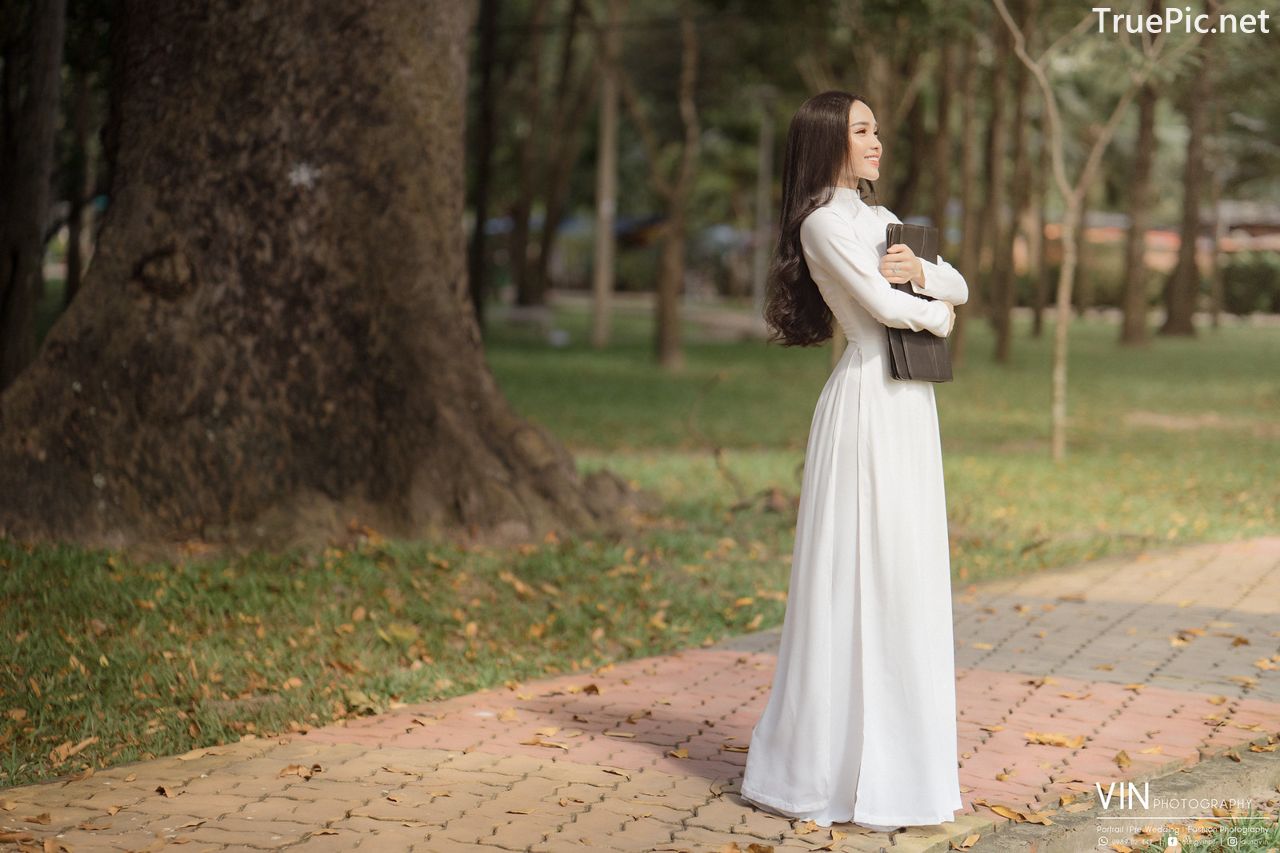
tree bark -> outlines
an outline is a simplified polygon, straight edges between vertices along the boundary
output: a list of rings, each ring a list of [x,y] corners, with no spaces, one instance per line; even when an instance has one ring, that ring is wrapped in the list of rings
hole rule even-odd
[[[0,259],[0,390],[4,391],[31,362],[36,352],[35,313],[41,289],[46,223],[49,209],[53,143],[59,108],[61,85],[60,71],[65,27],[65,0],[36,0],[28,5],[18,39],[5,41],[0,89],[4,95],[0,115]]]
[[[570,454],[543,429],[514,415],[486,364],[467,289],[462,222],[465,51],[473,5],[445,0],[382,0],[355,5],[339,0],[259,0],[236,9],[125,0],[117,165],[111,205],[82,291],[51,332],[38,359],[0,399],[0,536],[66,539],[115,547],[192,538],[260,547],[316,542],[362,524],[396,536],[522,540],[549,528],[586,528],[614,520],[625,488],[609,474],[580,481]]]

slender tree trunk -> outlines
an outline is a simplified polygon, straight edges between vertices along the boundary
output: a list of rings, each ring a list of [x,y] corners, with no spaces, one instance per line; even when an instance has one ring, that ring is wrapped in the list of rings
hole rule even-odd
[[[1031,271],[1032,280],[1032,337],[1039,338],[1043,335],[1044,317],[1050,284],[1049,243],[1045,234],[1048,201],[1052,191],[1051,170],[1051,150],[1044,112],[1042,109],[1038,125],[1040,133],[1039,165],[1036,171],[1035,190],[1035,203],[1033,207],[1033,221],[1037,245],[1036,262]]]
[[[513,222],[509,246],[509,263],[516,294],[516,303],[521,306],[542,305],[541,294],[531,287],[531,267],[529,261],[529,250],[533,201],[536,193],[537,155],[542,122],[541,68],[543,59],[544,32],[549,0],[534,0],[527,38],[528,67],[525,72],[524,85],[517,125],[520,130],[516,144],[516,161],[518,165],[516,198],[511,212]]]
[[[1209,273],[1212,327],[1216,329],[1220,327],[1224,296],[1223,289],[1224,285],[1221,258],[1221,245],[1225,232],[1221,209],[1222,173],[1220,167],[1216,166],[1211,169],[1210,188],[1210,207],[1211,215],[1210,230],[1212,238]],[[1220,111],[1216,103],[1213,108],[1215,115],[1215,124]]]
[[[952,141],[950,133],[950,120],[954,67],[952,42],[944,41],[938,52],[937,76],[935,82],[937,92],[933,146],[933,167],[934,178],[931,219],[939,230],[939,244],[943,252],[950,256],[952,247],[948,245],[947,208],[951,193],[951,181]]]
[[[920,97],[915,97],[907,115],[906,124],[908,144],[905,168],[899,171],[899,179],[894,197],[896,207],[905,215],[911,215],[916,206],[916,196],[921,175],[923,174],[932,151],[926,144],[926,136],[924,122],[924,109]],[[907,67],[914,71],[915,59]]]
[[[659,364],[670,370],[681,370],[685,364],[680,332],[679,298],[685,273],[686,221],[683,211],[677,207],[677,203],[674,198],[670,209],[672,213],[666,224],[660,257],[658,287],[656,297],[655,336],[655,348]]]
[[[1006,108],[1008,97],[1008,70],[1010,58],[1010,36],[1002,27],[994,33],[995,50],[990,85],[991,112],[985,151],[986,196],[981,225],[980,269],[990,283],[988,293],[979,297],[982,309],[994,326],[997,321],[998,306],[1004,301],[1003,291],[1008,282],[1008,272],[1004,250],[1007,237],[1005,209],[1008,199],[1006,180],[1006,155],[1009,119]]]
[[[1092,197],[1092,187],[1087,187],[1083,197],[1080,221],[1075,233],[1076,245],[1076,261],[1074,283],[1075,305],[1078,316],[1083,316],[1092,305],[1093,300],[1094,282],[1090,264],[1092,252],[1087,237],[1087,219]]]
[[[73,66],[70,70],[71,82],[71,105],[72,149],[66,184],[68,211],[68,243],[64,284],[64,306],[71,302],[79,288],[83,267],[83,216],[86,199],[89,150],[89,120],[92,102],[87,69]]]
[[[1001,267],[1004,271],[999,277],[999,301],[993,308],[995,336],[995,361],[1006,365],[1011,359],[1012,335],[1012,314],[1016,299],[1016,275],[1014,251],[1015,238],[1029,206],[1030,160],[1026,128],[1029,73],[1019,61],[1016,66],[1014,85],[1013,147],[1015,155],[1012,192],[1012,219],[1006,236],[997,247]],[[1034,0],[1022,0],[1022,27],[1029,40],[1035,19]]]
[[[573,0],[569,18],[570,35],[565,38],[560,79],[558,84],[553,127],[549,137],[547,157],[550,161],[544,192],[544,221],[530,287],[537,292],[539,302],[545,301],[545,294],[551,285],[549,269],[558,230],[566,209],[573,169],[578,160],[582,139],[582,128],[591,106],[599,78],[589,59],[575,86],[572,71],[572,33],[576,31],[582,0]]]
[[[681,24],[682,44],[681,73],[678,98],[684,137],[677,177],[672,183],[668,206],[669,214],[663,248],[658,287],[655,344],[659,363],[668,370],[681,370],[684,365],[684,355],[680,337],[679,296],[684,284],[688,198],[691,192],[698,153],[700,130],[695,99],[695,91],[698,57],[698,39],[690,5],[682,6]],[[653,168],[661,168],[656,162]]]
[[[1193,317],[1200,289],[1200,271],[1197,263],[1196,252],[1201,223],[1200,207],[1206,184],[1206,172],[1203,156],[1207,103],[1210,96],[1209,75],[1201,67],[1194,75],[1185,95],[1184,108],[1189,127],[1183,174],[1184,197],[1178,262],[1165,284],[1166,319],[1158,332],[1163,335],[1194,336]],[[1214,45],[1213,34],[1204,34],[1201,42],[1207,55]]]
[[[42,268],[49,207],[53,144],[60,99],[60,74],[65,24],[65,0],[34,0],[28,5],[19,47],[10,41],[2,61],[4,102],[0,111],[0,259],[0,391],[5,390],[30,363],[36,354],[36,308],[42,285]]]
[[[489,214],[491,171],[495,138],[494,121],[496,94],[493,77],[499,7],[500,0],[480,0],[478,62],[480,74],[475,131],[475,144],[472,150],[475,162],[474,205],[475,222],[469,245],[468,257],[469,290],[474,315],[482,332],[486,329],[485,308],[488,297],[487,235],[485,229]]]
[[[389,534],[446,538],[491,534],[500,540],[526,541],[548,529],[590,527],[612,518],[626,487],[616,477],[579,479],[571,456],[546,430],[515,415],[487,367],[469,299],[462,232],[465,45],[474,7],[451,0],[386,0],[354,7],[342,0],[279,0],[255,17],[219,4],[204,7],[125,0],[118,161],[112,204],[81,293],[51,331],[37,361],[0,398],[0,536],[64,539],[113,546],[194,538],[259,547],[315,542],[367,525]]]
[[[960,196],[962,223],[960,254],[960,269],[970,283],[970,301],[975,302],[982,289],[978,267],[979,251],[979,196],[977,155],[978,149],[978,135],[976,81],[979,70],[976,38],[971,35],[967,39],[958,88],[961,93],[960,161],[961,165]],[[967,304],[958,312],[950,343],[952,359],[957,364],[963,363],[965,353],[966,329],[971,306]]]
[[[618,40],[617,29],[621,6],[619,0],[609,0],[607,25],[598,33],[597,66],[601,75],[599,130],[596,179],[595,230],[593,261],[593,304],[592,345],[598,349],[608,345],[611,331],[611,299],[614,288],[615,224],[617,200],[618,68]]]
[[[1138,126],[1135,144],[1133,170],[1129,179],[1130,203],[1129,207],[1130,225],[1126,236],[1124,274],[1122,289],[1122,317],[1120,344],[1130,346],[1141,346],[1147,344],[1148,272],[1145,262],[1145,245],[1151,199],[1151,173],[1155,150],[1154,119],[1158,95],[1154,86],[1146,83],[1137,94]]]

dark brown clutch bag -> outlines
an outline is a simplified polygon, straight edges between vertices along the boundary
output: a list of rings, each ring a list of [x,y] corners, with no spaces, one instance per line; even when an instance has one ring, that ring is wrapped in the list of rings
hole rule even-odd
[[[894,379],[939,382],[951,381],[953,377],[950,357],[946,339],[926,330],[917,331],[887,327],[890,358],[890,372]],[[911,248],[917,257],[937,263],[938,231],[935,227],[900,223],[888,223],[886,231],[886,247],[901,243]],[[933,301],[932,297],[916,293],[909,283],[892,283],[893,287],[917,298]]]

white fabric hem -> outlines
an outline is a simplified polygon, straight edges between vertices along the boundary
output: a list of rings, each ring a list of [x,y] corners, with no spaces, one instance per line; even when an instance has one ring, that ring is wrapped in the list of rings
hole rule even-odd
[[[833,823],[875,824],[882,827],[929,826],[955,821],[954,812],[963,808],[962,802],[940,817],[886,817],[878,815],[868,815],[855,812],[845,819],[828,823],[815,820],[818,825],[827,828]],[[766,809],[793,813],[782,816],[805,819],[802,813],[824,810],[830,805],[826,802],[798,807],[786,801],[753,793],[747,789],[742,789],[738,792],[743,798]]]

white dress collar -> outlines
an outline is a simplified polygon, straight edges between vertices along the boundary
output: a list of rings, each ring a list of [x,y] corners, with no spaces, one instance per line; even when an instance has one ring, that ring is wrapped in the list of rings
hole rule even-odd
[[[855,188],[839,186],[831,186],[833,193],[831,201],[851,205],[856,208],[865,207],[869,207],[866,201],[861,198],[859,191]]]

